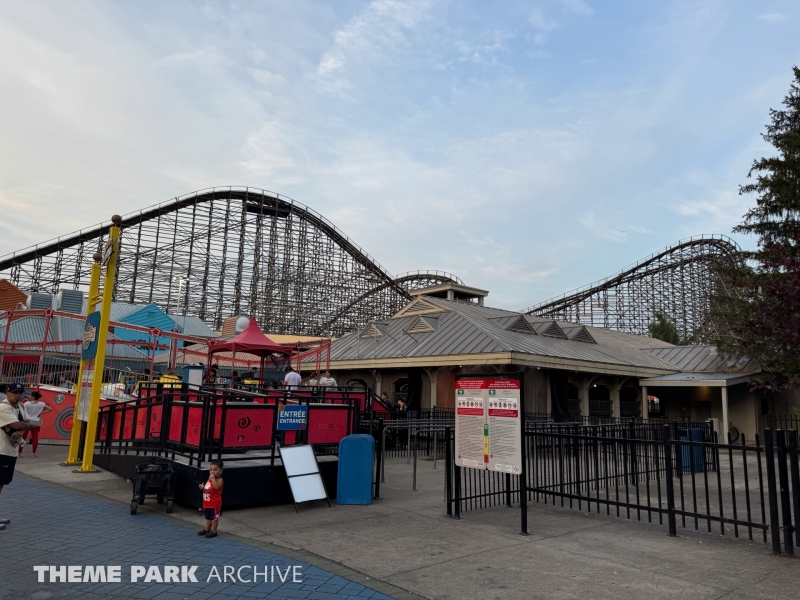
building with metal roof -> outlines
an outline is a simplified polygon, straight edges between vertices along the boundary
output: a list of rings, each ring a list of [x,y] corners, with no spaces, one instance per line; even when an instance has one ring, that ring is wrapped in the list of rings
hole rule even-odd
[[[459,286],[460,299],[448,293],[447,285],[439,285],[430,296],[419,290],[413,300],[390,318],[368,323],[364,328],[334,340],[331,347],[331,366],[340,385],[362,383],[395,399],[405,399],[412,408],[453,408],[455,374],[459,373],[524,372],[526,412],[555,417],[577,414],[588,417],[658,417],[675,420],[727,419],[749,436],[765,425],[766,412],[761,405],[764,398],[750,391],[747,382],[761,370],[757,362],[746,358],[732,363],[724,361],[711,346],[677,347],[649,337],[544,318],[485,306],[486,291]],[[780,398],[768,398],[774,408]]]

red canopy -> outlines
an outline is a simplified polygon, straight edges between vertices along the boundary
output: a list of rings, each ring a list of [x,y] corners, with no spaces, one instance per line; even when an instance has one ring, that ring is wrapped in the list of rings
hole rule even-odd
[[[269,339],[260,329],[255,318],[251,317],[249,322],[243,331],[237,335],[227,340],[210,340],[208,346],[208,355],[223,351],[247,353],[261,357],[265,357],[275,353],[291,355],[292,351],[292,347],[278,344]]]

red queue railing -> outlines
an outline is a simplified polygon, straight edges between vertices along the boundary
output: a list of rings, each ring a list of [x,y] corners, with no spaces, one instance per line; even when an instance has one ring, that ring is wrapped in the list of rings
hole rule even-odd
[[[188,384],[152,384],[141,388],[137,400],[102,407],[100,411],[96,451],[102,454],[139,454],[186,458],[191,465],[225,455],[225,460],[269,460],[273,465],[278,445],[311,444],[318,453],[335,452],[342,437],[358,432],[363,407],[369,392],[350,395],[331,393],[317,394],[307,391],[269,390],[258,392],[224,388],[191,389]],[[308,405],[308,419],[306,429],[297,431],[278,431],[278,414],[280,407],[287,405]]]

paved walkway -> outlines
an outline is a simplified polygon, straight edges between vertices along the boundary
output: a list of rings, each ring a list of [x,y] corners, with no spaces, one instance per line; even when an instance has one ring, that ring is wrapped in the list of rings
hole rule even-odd
[[[443,497],[444,466],[420,459],[417,492],[412,491],[412,470],[405,458],[391,458],[386,464],[386,483],[381,486],[381,499],[370,506],[309,505],[296,514],[293,505],[264,506],[224,511],[223,538],[204,540],[194,534],[201,520],[198,511],[176,505],[174,514],[166,516],[164,507],[148,501],[134,518],[129,515],[131,483],[111,473],[77,474],[60,465],[67,448],[41,446],[36,460],[25,454],[16,466],[20,477],[0,495],[0,515],[13,505],[35,509],[37,490],[32,501],[25,488],[85,496],[61,510],[57,494],[45,500],[43,523],[28,534],[18,522],[0,535],[0,597],[10,590],[13,598],[31,598],[37,587],[27,582],[26,595],[17,595],[18,583],[35,581],[32,565],[39,559],[50,564],[70,564],[71,548],[86,545],[86,540],[68,541],[70,506],[92,506],[74,516],[98,530],[90,542],[103,545],[101,564],[198,564],[207,565],[253,564],[253,556],[267,565],[272,555],[311,565],[343,579],[326,580],[331,585],[345,585],[348,580],[400,600],[478,598],[482,600],[641,600],[797,600],[800,577],[800,560],[770,556],[770,546],[758,540],[680,528],[677,539],[667,536],[667,526],[530,502],[528,537],[519,536],[519,510],[500,507],[467,512],[460,521],[446,518]],[[134,600],[139,593],[178,599],[202,591],[196,598],[252,595],[251,588],[236,583],[223,589],[176,586],[178,594],[161,592],[169,586],[151,586],[154,591],[131,585],[118,593]],[[340,598],[347,588],[326,592],[322,582],[315,590],[304,590],[287,597]],[[71,585],[42,587],[43,592],[70,593]],[[74,564],[93,564],[88,557],[76,555]],[[7,576],[9,566],[22,565],[18,575]],[[230,547],[230,554],[203,556]],[[164,543],[160,537],[168,529],[173,532]],[[16,588],[3,584],[8,576]],[[5,536],[16,533],[16,544]],[[47,600],[52,596],[36,595],[37,600]],[[29,535],[33,545],[25,546]]]
[[[45,600],[71,597],[89,600],[117,598],[165,600],[192,599],[266,598],[328,600],[383,600],[391,597],[330,572],[292,558],[221,537],[209,540],[196,535],[196,529],[145,514],[131,516],[125,508],[68,491],[56,486],[18,475],[0,496],[2,514],[12,519],[12,524],[0,534],[0,598]],[[49,574],[43,575],[47,583],[39,583],[33,565],[121,566],[121,583],[49,583]],[[197,582],[177,583],[144,583],[145,575],[136,583],[131,583],[131,565],[159,567],[162,578],[167,565],[198,567],[194,572]],[[272,566],[280,567],[285,582],[272,569],[257,582],[220,582],[213,576],[208,580],[214,566],[223,578],[225,565],[238,568],[244,565],[258,566],[259,573]],[[243,579],[253,579],[253,569],[244,569],[241,573]],[[292,581],[294,572],[301,574],[299,584]],[[286,567],[299,566],[287,576]]]

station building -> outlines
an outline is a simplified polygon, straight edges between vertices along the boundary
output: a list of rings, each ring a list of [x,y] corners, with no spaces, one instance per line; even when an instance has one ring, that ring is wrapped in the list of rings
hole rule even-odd
[[[522,372],[524,376],[525,411],[536,418],[555,418],[572,416],[661,418],[672,421],[727,420],[735,429],[732,438],[742,433],[750,440],[767,425],[769,415],[788,411],[798,399],[789,393],[769,396],[750,391],[749,380],[761,370],[756,362],[745,359],[733,363],[724,361],[711,346],[674,346],[653,338],[536,317],[484,305],[488,291],[453,284],[446,284],[412,292],[413,299],[389,319],[370,322],[365,328],[332,341],[331,366],[340,385],[366,385],[394,400],[403,399],[411,409],[453,408],[455,375],[459,373],[485,373]]]

